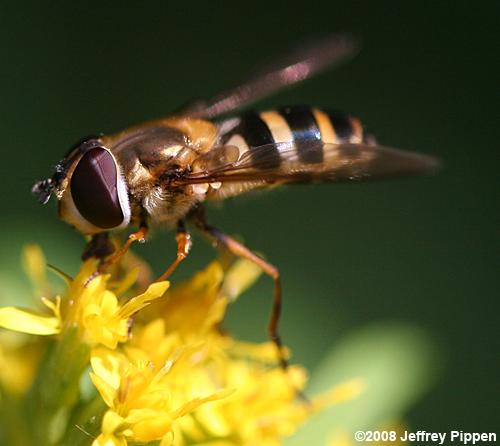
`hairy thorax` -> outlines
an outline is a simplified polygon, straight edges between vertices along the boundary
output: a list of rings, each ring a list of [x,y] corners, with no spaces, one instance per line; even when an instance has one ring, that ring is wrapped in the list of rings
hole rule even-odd
[[[182,118],[157,121],[106,138],[105,142],[119,162],[128,187],[133,223],[137,224],[144,219],[153,224],[173,224],[187,214],[194,205],[205,198],[204,192],[190,186],[172,186],[175,178],[190,170],[194,160],[213,146],[217,136],[215,127],[209,122]]]

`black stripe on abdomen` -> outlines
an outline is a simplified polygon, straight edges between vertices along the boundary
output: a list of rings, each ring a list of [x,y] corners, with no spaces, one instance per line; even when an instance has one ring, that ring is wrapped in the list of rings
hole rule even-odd
[[[340,141],[350,141],[353,134],[353,130],[351,120],[349,116],[343,113],[336,111],[324,111],[328,116],[330,120],[334,130],[337,137]]]
[[[262,120],[258,114],[253,112],[250,112],[243,115],[237,129],[233,132],[240,134],[245,140],[248,146],[251,154],[252,162],[255,168],[276,168],[280,166],[281,162],[281,157],[278,148],[271,150],[267,149],[264,153],[254,149],[261,146],[274,143],[274,139],[270,130],[266,123]]]
[[[307,164],[321,163],[323,160],[323,146],[321,143],[321,133],[310,106],[294,106],[280,109],[279,112],[286,121],[289,126],[293,136],[295,145],[300,162]]]

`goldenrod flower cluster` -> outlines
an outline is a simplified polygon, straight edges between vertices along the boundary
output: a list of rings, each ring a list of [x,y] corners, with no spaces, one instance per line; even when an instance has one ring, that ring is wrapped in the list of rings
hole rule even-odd
[[[258,273],[253,265],[240,261],[225,269],[217,260],[185,282],[172,288],[168,282],[151,283],[143,293],[136,292],[137,269],[130,270],[119,280],[107,274],[98,276],[88,282],[96,267],[95,261],[86,261],[75,279],[67,278],[67,289],[62,296],[40,296],[44,310],[39,313],[14,307],[0,308],[0,325],[8,329],[40,336],[13,339],[9,331],[2,332],[0,342],[0,381],[3,407],[9,406],[12,418],[21,419],[8,425],[6,437],[14,444],[120,446],[135,444],[230,446],[237,445],[278,446],[316,411],[327,405],[350,399],[360,392],[363,383],[355,380],[339,385],[327,394],[305,402],[296,396],[306,385],[306,372],[301,366],[291,366],[286,373],[277,365],[277,353],[272,343],[255,344],[234,340],[221,326],[228,304],[258,277]],[[25,257],[25,264],[36,289],[46,293],[45,260],[39,248],[29,247]]]

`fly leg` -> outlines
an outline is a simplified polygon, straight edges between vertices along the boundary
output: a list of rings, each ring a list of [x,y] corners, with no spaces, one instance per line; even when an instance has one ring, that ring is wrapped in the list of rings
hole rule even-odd
[[[187,258],[191,248],[192,244],[191,237],[185,226],[184,221],[180,220],[177,224],[176,240],[177,242],[177,257],[171,264],[163,274],[156,279],[157,282],[165,280],[171,275],[182,261]]]
[[[177,267],[188,255],[190,251],[192,244],[190,234],[188,233],[182,220],[177,223],[176,242],[177,240],[177,255],[176,260],[174,260],[164,273],[155,280],[158,282],[165,280],[174,272]],[[129,338],[132,334],[132,330],[135,318],[135,314],[129,318],[128,323],[128,328],[127,330]]]
[[[264,260],[242,244],[218,229],[210,225],[206,222],[203,207],[196,208],[192,215],[197,226],[200,230],[206,234],[220,246],[226,249],[232,254],[238,257],[246,259],[254,263],[262,269],[264,273],[271,277],[274,282],[274,291],[271,314],[268,329],[269,337],[276,346],[278,353],[278,357],[281,368],[285,371],[288,369],[289,364],[284,351],[282,341],[279,332],[279,323],[282,305],[282,293],[279,270],[273,265]]]
[[[271,314],[268,327],[268,331],[270,339],[275,345],[277,349],[279,364],[283,371],[287,372],[289,364],[285,354],[281,338],[279,332],[279,323],[282,305],[282,293],[279,270],[273,265],[263,259],[239,242],[206,222],[204,208],[200,205],[192,211],[190,215],[199,229],[213,240],[220,246],[226,249],[232,254],[238,257],[246,259],[254,263],[262,269],[264,273],[271,277],[274,282],[274,290]],[[296,395],[306,404],[310,406],[310,401],[306,395],[301,391],[296,388]]]
[[[90,240],[87,244],[81,256],[81,260],[85,261],[93,257],[102,260],[112,254],[115,250],[115,248],[109,239],[109,233],[105,232],[101,232],[93,235]]]
[[[86,286],[95,278],[99,275],[104,273],[107,269],[119,261],[126,253],[132,244],[137,241],[144,241],[147,235],[148,230],[146,225],[142,224],[137,231],[129,235],[126,242],[117,250],[113,252],[114,249],[108,237],[108,233],[97,234],[93,236],[86,248],[82,256],[83,260],[93,257],[99,258],[100,262],[96,271],[87,278],[84,285]]]

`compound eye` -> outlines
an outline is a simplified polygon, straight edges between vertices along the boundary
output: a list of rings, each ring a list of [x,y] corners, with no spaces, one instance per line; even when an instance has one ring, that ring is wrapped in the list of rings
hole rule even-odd
[[[119,226],[124,220],[124,215],[120,203],[117,184],[117,169],[115,161],[112,155],[105,148],[97,147],[86,152],[79,161],[73,173],[71,180],[71,194],[75,205],[82,216],[89,222],[95,226],[104,229],[110,229]]]

